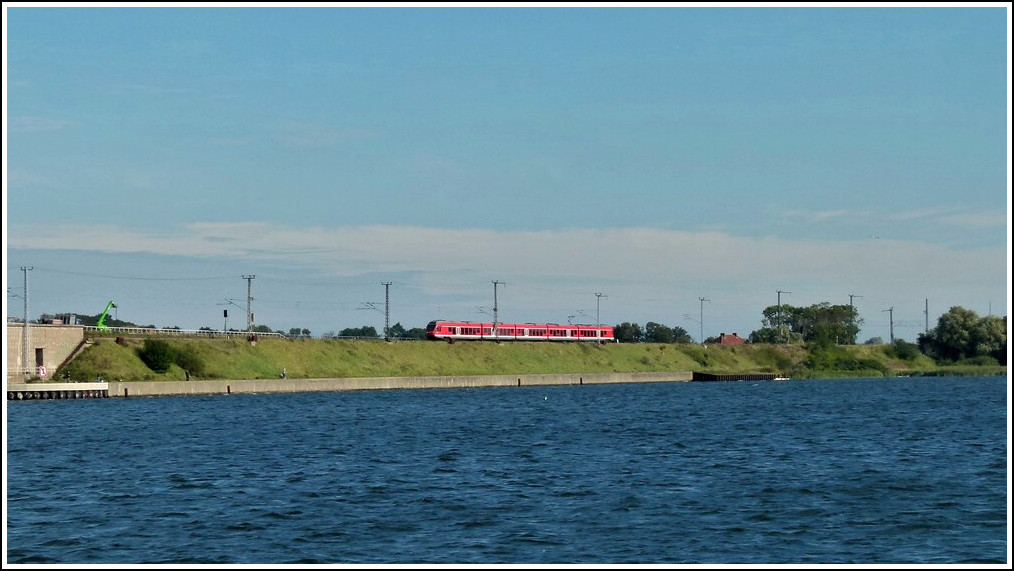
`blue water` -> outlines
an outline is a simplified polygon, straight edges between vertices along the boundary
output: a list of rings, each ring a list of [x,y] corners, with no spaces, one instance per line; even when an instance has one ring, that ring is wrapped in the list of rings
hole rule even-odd
[[[769,564],[788,563],[874,563],[975,564],[1008,562],[1007,377],[634,384],[7,402],[7,563],[207,564],[412,563],[476,564],[635,563]]]

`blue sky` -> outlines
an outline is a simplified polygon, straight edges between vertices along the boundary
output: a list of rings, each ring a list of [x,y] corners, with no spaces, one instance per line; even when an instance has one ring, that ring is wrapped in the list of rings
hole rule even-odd
[[[1006,316],[1010,297],[1009,4],[947,7],[395,7],[30,7],[4,4],[4,171],[7,316],[23,315],[23,266],[29,266],[29,317],[58,312],[98,313],[113,299],[120,319],[159,326],[208,327],[245,327],[247,275],[251,275],[255,321],[275,329],[307,328],[316,334],[364,325],[383,326],[384,282],[390,282],[390,322],[419,328],[432,318],[491,320],[495,280],[500,321],[654,322],[683,327],[696,338],[761,328],[762,310],[778,302],[798,306],[855,303],[864,321],[859,340],[894,335],[911,341],[952,306]]]

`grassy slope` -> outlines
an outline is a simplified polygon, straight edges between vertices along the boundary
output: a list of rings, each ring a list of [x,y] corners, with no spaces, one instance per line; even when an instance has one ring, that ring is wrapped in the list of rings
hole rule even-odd
[[[694,371],[718,373],[778,373],[798,378],[840,376],[881,376],[884,372],[873,369],[862,371],[808,371],[803,364],[808,356],[807,349],[797,345],[700,346],[696,345],[517,343],[462,342],[456,343],[413,341],[392,342],[356,340],[304,340],[262,339],[254,345],[238,339],[169,339],[170,344],[178,348],[188,346],[199,355],[205,370],[193,373],[193,378],[243,379],[278,378],[285,367],[289,378],[320,378],[459,375]],[[154,373],[137,357],[142,341],[129,339],[121,346],[108,337],[99,339],[54,376],[54,380],[63,380],[66,373],[71,380],[88,381],[100,376],[107,380],[183,380],[186,373],[175,365],[165,374]],[[953,373],[1002,374],[1007,370],[1002,367],[979,371],[946,370],[936,366],[929,359],[921,356],[911,363],[892,359],[884,353],[884,346],[851,346],[844,349],[863,359],[873,359],[884,364],[891,374],[934,374]]]

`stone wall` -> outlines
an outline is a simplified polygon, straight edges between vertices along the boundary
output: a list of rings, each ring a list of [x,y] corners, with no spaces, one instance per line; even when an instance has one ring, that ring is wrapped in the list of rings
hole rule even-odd
[[[207,380],[191,381],[108,381],[109,397],[136,397],[260,393],[279,393],[397,389],[496,387],[548,385],[568,385],[688,381],[692,378],[690,372],[658,373],[561,374],[547,375],[493,375],[426,377],[397,377],[318,379]]]

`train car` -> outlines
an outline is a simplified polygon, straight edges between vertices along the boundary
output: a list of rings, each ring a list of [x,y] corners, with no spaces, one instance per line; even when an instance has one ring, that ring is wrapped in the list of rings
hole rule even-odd
[[[495,330],[493,322],[434,321],[427,324],[426,333],[428,339],[452,341],[457,340],[529,341],[594,342],[615,342],[613,327],[592,325],[517,323],[497,323]]]

